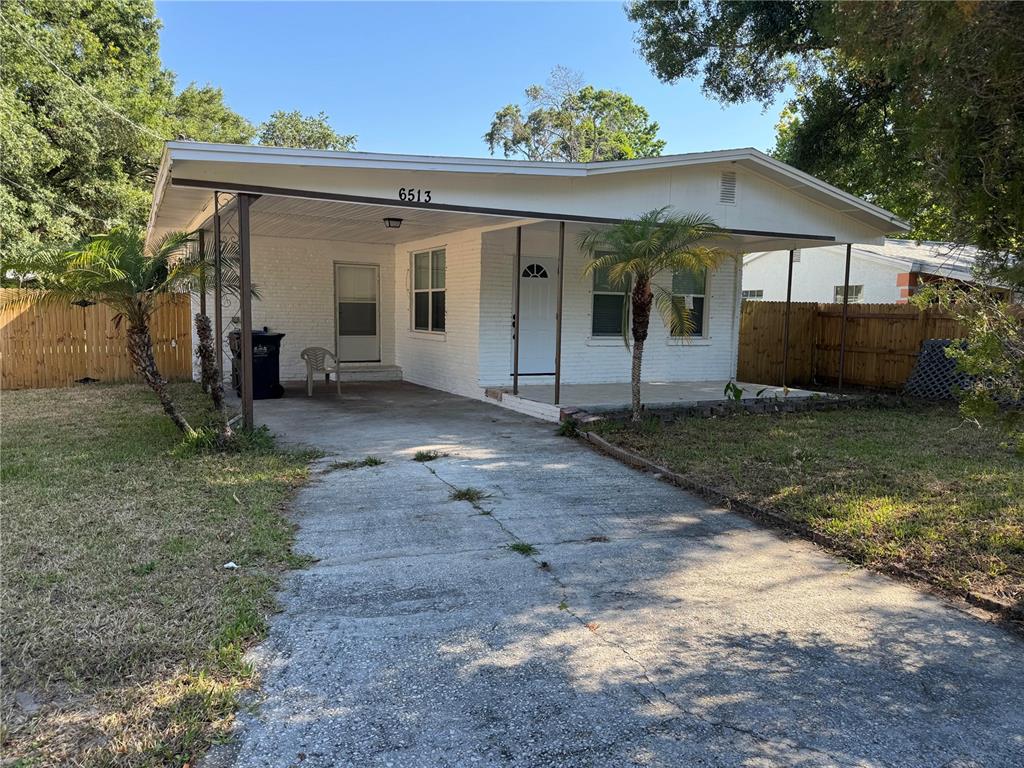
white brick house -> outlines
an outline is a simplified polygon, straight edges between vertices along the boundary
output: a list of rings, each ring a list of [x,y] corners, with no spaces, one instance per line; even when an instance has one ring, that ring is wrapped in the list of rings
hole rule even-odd
[[[556,349],[560,346],[559,382],[566,385],[629,382],[629,358],[616,324],[623,297],[583,272],[586,260],[576,245],[580,232],[662,207],[707,213],[733,234],[727,246],[735,255],[709,274],[676,278],[699,319],[697,335],[674,339],[655,317],[645,355],[645,381],[727,381],[735,376],[743,253],[848,242],[882,242],[885,234],[907,226],[887,212],[750,149],[589,164],[548,163],[352,153],[170,142],[164,152],[149,224],[150,239],[177,229],[202,230],[208,244],[213,241],[214,192],[218,198],[224,240],[239,240],[238,199],[247,199],[252,280],[261,294],[251,308],[252,326],[285,332],[281,357],[282,380],[305,379],[300,350],[312,346],[326,347],[344,360],[346,379],[396,378],[480,399],[488,389],[513,387],[515,326],[518,319],[520,384],[553,383],[556,375]],[[228,299],[224,311],[224,332],[241,322],[237,299]],[[559,290],[562,296],[560,340],[557,316]],[[564,266],[559,273],[560,244],[564,249]],[[514,317],[518,287],[520,312]]]

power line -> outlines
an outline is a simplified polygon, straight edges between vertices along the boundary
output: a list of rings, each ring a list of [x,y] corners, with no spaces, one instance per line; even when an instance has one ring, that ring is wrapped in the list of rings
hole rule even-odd
[[[117,224],[126,224],[123,220],[115,218],[104,218],[95,216],[84,211],[75,206],[65,205],[51,202],[46,204],[60,209],[66,212],[94,220],[102,223],[107,226],[112,223]],[[36,192],[33,189],[0,174],[0,180],[18,187],[31,193]]]
[[[151,129],[135,122],[120,112],[108,103],[97,96],[84,86],[79,83],[65,70],[54,61],[29,38],[30,30],[0,17],[3,22],[14,31],[23,33],[21,40],[34,50],[59,73],[69,80],[72,84],[109,113],[117,117],[138,130],[162,142],[166,141],[166,137],[162,136]]]

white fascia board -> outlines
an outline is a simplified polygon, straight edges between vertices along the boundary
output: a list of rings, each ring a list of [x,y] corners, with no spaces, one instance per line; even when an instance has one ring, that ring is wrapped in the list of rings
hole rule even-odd
[[[280,165],[320,168],[342,168],[372,170],[391,170],[558,177],[580,177],[730,162],[739,163],[796,193],[812,191],[831,201],[829,207],[841,213],[862,212],[882,222],[877,229],[909,229],[909,225],[888,211],[837,188],[752,148],[747,148],[592,163],[572,163],[348,152],[174,141],[166,143],[165,156],[173,170],[174,160],[188,161]]]
[[[170,177],[170,156],[171,150],[169,141],[163,149],[157,175],[154,186],[154,193],[146,229],[146,237],[145,244],[147,248],[150,244],[150,240],[156,223],[157,213]]]
[[[223,162],[367,169],[540,175],[549,176],[587,176],[586,164],[506,160],[330,151],[241,145],[204,144],[195,142],[167,142],[173,159],[212,162]]]

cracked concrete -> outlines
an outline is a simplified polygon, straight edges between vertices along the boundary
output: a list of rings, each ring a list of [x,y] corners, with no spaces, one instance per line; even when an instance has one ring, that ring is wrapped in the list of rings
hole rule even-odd
[[[805,542],[776,534],[555,435],[552,426],[492,406],[405,384],[346,385],[342,399],[293,397],[257,403],[257,417],[287,439],[316,445],[331,454],[320,465],[378,455],[385,465],[320,473],[294,500],[299,549],[320,558],[312,568],[289,575],[268,640],[252,656],[264,678],[260,700],[241,719],[236,740],[211,754],[207,765],[264,766],[936,766],[1020,766],[1024,748],[1024,641],[930,596],[838,560]],[[490,495],[473,504],[449,500],[451,490],[473,486]],[[425,465],[410,460],[422,448],[450,454]],[[527,557],[507,549],[515,541],[532,544],[539,552]]]

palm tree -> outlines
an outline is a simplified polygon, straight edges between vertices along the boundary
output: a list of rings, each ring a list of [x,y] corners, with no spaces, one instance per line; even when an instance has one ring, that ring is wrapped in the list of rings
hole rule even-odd
[[[200,377],[203,390],[209,393],[215,410],[222,420],[222,439],[230,438],[231,431],[224,418],[225,405],[221,371],[217,370],[215,362],[215,344],[223,341],[215,340],[210,318],[207,314],[196,312],[194,319],[198,343],[196,353],[200,363]],[[222,246],[221,271],[221,285],[223,293],[230,296],[239,296],[241,291],[240,266],[236,245],[225,242]],[[188,257],[195,262],[190,288],[194,295],[200,294],[211,285],[215,262],[215,249],[207,249],[203,252],[195,251]],[[259,299],[260,295],[256,286],[251,284],[250,291],[253,298]]]
[[[670,215],[667,208],[661,208],[609,227],[595,228],[582,233],[579,239],[580,248],[590,259],[584,273],[606,272],[611,284],[629,294],[632,300],[623,304],[622,330],[624,341],[628,349],[630,329],[633,343],[631,376],[632,392],[632,422],[640,422],[642,412],[640,386],[644,345],[648,335],[652,307],[657,307],[674,336],[692,333],[694,324],[684,300],[655,282],[656,275],[669,271],[700,271],[714,268],[730,253],[711,244],[728,236],[708,215],[700,214]]]
[[[146,247],[144,233],[136,229],[120,228],[105,234],[93,236],[82,245],[70,251],[41,253],[24,268],[34,276],[33,292],[7,303],[67,303],[84,300],[105,304],[116,311],[114,324],[126,323],[128,352],[135,371],[155,393],[164,411],[182,432],[190,434],[193,430],[178,409],[156,365],[149,325],[158,297],[181,290],[189,284],[197,270],[196,261],[187,256],[192,233],[172,231],[151,247]]]

